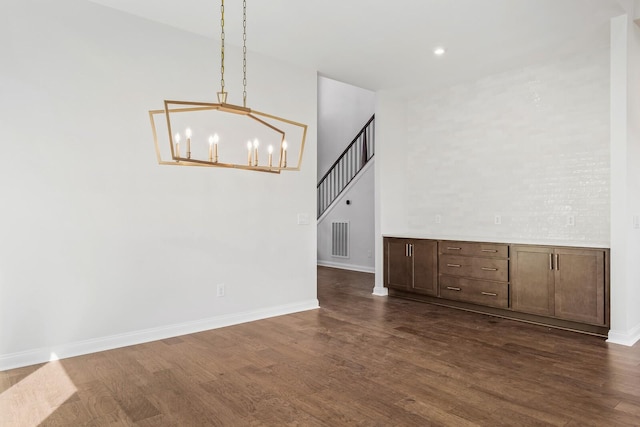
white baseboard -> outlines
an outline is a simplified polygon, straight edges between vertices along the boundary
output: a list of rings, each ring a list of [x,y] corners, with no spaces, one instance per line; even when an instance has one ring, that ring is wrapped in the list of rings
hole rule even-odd
[[[632,329],[626,333],[622,333],[611,331],[609,332],[607,342],[626,346],[632,346],[640,341],[640,323]]]
[[[373,267],[363,266],[351,264],[343,263],[332,262],[330,261],[318,260],[316,265],[326,267],[335,268],[353,271],[368,273],[375,273],[375,268]]]
[[[318,299],[305,301],[247,312],[220,316],[161,327],[131,332],[58,345],[46,348],[42,348],[7,354],[0,355],[0,371],[47,362],[56,358],[61,359],[154,341],[248,322],[320,308]]]
[[[388,296],[388,288],[384,287],[374,287],[372,294],[376,296]]]

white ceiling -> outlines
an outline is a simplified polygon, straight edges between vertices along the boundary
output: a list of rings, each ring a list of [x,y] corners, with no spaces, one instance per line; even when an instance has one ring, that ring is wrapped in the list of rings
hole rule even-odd
[[[609,19],[625,12],[616,0],[289,0],[248,0],[248,49],[319,71],[323,75],[372,90],[417,86],[430,87],[502,71],[555,56],[561,56],[594,43],[608,45]],[[219,39],[220,0],[91,0],[97,3],[191,32]],[[228,0],[225,4],[226,43],[241,44],[242,1]],[[439,45],[445,46],[447,53],[441,57],[434,57],[433,48]]]

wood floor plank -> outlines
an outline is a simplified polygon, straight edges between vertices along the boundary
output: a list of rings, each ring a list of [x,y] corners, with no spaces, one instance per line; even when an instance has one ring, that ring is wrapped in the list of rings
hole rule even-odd
[[[87,424],[94,425],[133,425],[133,423],[122,409],[106,387],[101,381],[96,380],[88,383],[84,383],[81,388],[78,389],[77,394],[85,409],[90,415],[91,421]]]
[[[372,296],[373,275],[319,267],[318,272],[318,297],[323,308],[59,361],[76,391],[45,418],[43,426],[294,426],[580,426],[640,426],[640,345],[629,348],[606,343],[600,338],[407,300]],[[0,372],[0,392],[16,390],[46,364]],[[28,413],[37,402],[25,400],[19,413]]]
[[[479,424],[469,421],[462,417],[443,409],[441,406],[428,401],[417,401],[411,398],[404,398],[395,403],[396,405],[408,412],[418,415],[427,422],[442,425],[453,425],[463,427],[477,427]]]
[[[61,426],[84,425],[89,424],[93,419],[83,402],[78,399],[70,402],[66,402],[42,422],[38,426],[47,427]]]
[[[157,381],[153,391],[147,397],[150,402],[166,417],[181,425],[224,425],[224,410],[212,411],[202,402],[202,394],[201,389],[189,381],[186,376],[172,370],[154,372],[154,377]]]
[[[4,392],[24,379],[43,366],[43,364],[40,364],[6,371],[0,371],[0,393]]]
[[[636,417],[640,417],[640,404],[627,401],[623,401],[616,405],[615,410],[624,412],[628,414],[632,415]]]

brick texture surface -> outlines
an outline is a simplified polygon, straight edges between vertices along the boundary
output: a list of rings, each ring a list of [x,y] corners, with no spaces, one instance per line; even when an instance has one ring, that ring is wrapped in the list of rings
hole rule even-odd
[[[409,231],[462,237],[491,236],[505,238],[602,244],[609,243],[610,196],[609,127],[609,60],[607,50],[565,58],[557,62],[514,70],[426,94],[417,95],[408,102],[408,176],[406,190]],[[575,226],[567,225],[570,214],[575,217]],[[495,215],[501,215],[501,225],[494,224]],[[435,215],[441,215],[441,222],[436,224]]]

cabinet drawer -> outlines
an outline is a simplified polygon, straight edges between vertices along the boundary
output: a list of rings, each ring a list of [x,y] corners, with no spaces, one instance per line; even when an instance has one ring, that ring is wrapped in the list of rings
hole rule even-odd
[[[508,258],[508,244],[469,242],[447,241],[439,241],[439,254],[446,254],[481,257],[502,258]]]
[[[499,281],[508,282],[508,260],[504,259],[481,258],[447,255],[441,255],[439,258],[439,271],[441,275],[450,275],[495,281]]]
[[[509,285],[506,283],[500,283],[477,280],[448,276],[440,276],[440,295],[442,298],[501,308],[508,308]]]

